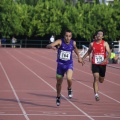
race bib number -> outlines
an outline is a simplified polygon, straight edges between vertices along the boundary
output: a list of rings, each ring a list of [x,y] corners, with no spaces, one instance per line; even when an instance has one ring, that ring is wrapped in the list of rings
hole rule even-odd
[[[61,51],[60,55],[60,59],[63,60],[68,61],[66,60],[70,60],[71,52],[67,51]]]
[[[104,56],[102,55],[95,55],[95,63],[97,64],[101,64],[103,62],[104,58]]]

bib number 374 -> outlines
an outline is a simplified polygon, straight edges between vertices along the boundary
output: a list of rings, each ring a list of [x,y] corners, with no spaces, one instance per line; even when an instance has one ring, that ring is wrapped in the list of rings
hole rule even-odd
[[[103,62],[104,58],[104,56],[102,55],[95,55],[95,63],[97,64],[101,64]]]

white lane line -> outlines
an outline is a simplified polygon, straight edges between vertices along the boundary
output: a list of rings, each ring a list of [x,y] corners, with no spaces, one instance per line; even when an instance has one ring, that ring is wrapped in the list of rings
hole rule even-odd
[[[113,73],[113,72],[107,71],[109,73],[113,74],[114,75],[120,76],[120,74]],[[47,50],[43,53],[50,52],[49,50]],[[88,65],[88,64],[85,64],[86,66],[90,67],[90,64]],[[41,53],[40,50],[39,51],[37,50],[37,53]],[[31,53],[35,55],[39,55],[34,53]],[[88,63],[89,61],[85,59],[85,61],[87,61],[87,63]],[[53,53],[53,51],[51,51],[51,53]],[[75,61],[75,63],[78,63]],[[26,51],[28,51],[27,49]],[[50,54],[53,55],[53,54]],[[74,60],[74,57],[73,57]],[[108,66],[109,66],[109,63]],[[115,68],[114,66],[113,66]],[[29,51],[30,52],[30,51]],[[39,54],[40,55],[40,54]],[[76,58],[75,58],[76,59]],[[119,67],[120,68],[120,67]]]
[[[7,51],[5,52],[8,54],[21,64],[28,70],[41,80],[55,91],[57,90],[47,82],[41,77],[33,71],[23,63],[10,53]],[[81,112],[87,117],[91,120],[95,120],[94,119],[81,109],[73,103],[63,95],[61,96],[65,99],[71,104],[79,111]],[[27,55],[26,54],[26,56],[27,56]]]
[[[109,80],[105,78],[105,82],[106,81],[115,85],[120,86],[120,84],[110,81]],[[76,70],[82,72],[91,76],[93,75],[90,73],[88,73],[84,71],[80,70],[76,68],[73,68]]]
[[[63,115],[59,114],[26,114],[29,116],[61,116],[66,117],[64,116],[73,117],[87,117],[84,115],[74,115],[76,114],[72,115],[64,114]],[[92,116],[90,117],[97,118],[110,118],[110,119],[112,118],[116,119],[114,118],[118,119],[116,118],[120,119],[120,116],[106,115],[104,116]],[[0,114],[0,116],[23,116],[23,114]]]
[[[21,109],[23,114],[26,119],[26,120],[30,120],[27,115],[26,112],[23,107],[15,91],[14,87],[13,87],[11,82],[3,66],[1,62],[0,61],[0,65],[6,77],[11,88],[17,101],[19,106]]]
[[[56,70],[49,66],[43,63],[42,62],[35,59],[31,57],[20,52],[17,52],[21,54],[22,54],[30,59],[31,59],[49,68],[55,71],[56,71]],[[118,103],[120,103],[120,101],[117,100],[99,91],[99,93],[100,93],[110,99]],[[76,81],[77,80],[73,78],[75,81],[87,87],[91,89],[93,89],[93,88],[79,81]],[[91,74],[80,70],[80,71],[91,75]],[[50,59],[49,58],[49,60],[50,60]]]
[[[119,69],[120,71],[120,67],[109,65],[106,66],[114,68],[117,69]]]
[[[99,93],[103,95],[112,100],[118,103],[120,103],[120,101],[117,100],[103,93],[99,91]],[[79,81],[75,81],[91,89],[93,89],[93,88]],[[73,79],[74,79],[74,78],[73,77]]]
[[[76,68],[73,68],[76,70],[82,72],[91,76],[94,76],[90,73],[88,73],[84,71],[80,70]],[[105,78],[106,81],[115,85],[120,86],[120,84],[110,81],[109,80]],[[56,61],[54,60],[53,60],[47,57],[40,55],[40,57],[42,57],[46,59],[48,59],[54,62]],[[25,50],[32,54],[37,55],[38,55],[38,54],[31,52],[27,50]],[[21,54],[23,53],[21,53],[17,51],[17,52]],[[23,55],[24,55],[25,54],[23,54]]]

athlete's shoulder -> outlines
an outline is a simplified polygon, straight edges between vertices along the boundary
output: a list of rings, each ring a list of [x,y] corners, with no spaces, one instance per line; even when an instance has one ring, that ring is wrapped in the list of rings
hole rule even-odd
[[[103,41],[104,45],[108,45],[108,42],[104,40]]]
[[[103,43],[107,43],[107,41],[103,40],[102,41]]]
[[[93,46],[94,41],[90,43],[90,46]]]

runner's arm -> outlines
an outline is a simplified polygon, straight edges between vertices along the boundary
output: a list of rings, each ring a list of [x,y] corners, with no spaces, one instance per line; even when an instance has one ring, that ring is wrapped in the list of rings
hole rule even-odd
[[[61,40],[59,39],[57,40],[56,41],[52,43],[47,45],[46,48],[51,49],[56,49],[56,46],[60,46],[61,44]]]
[[[79,59],[80,58],[81,58],[79,54],[78,47],[77,49],[76,42],[74,40],[74,51]]]
[[[93,43],[90,43],[89,48],[87,52],[83,57],[84,60],[87,56],[90,56],[90,54],[92,51],[92,49]]]
[[[79,53],[78,49],[76,45],[76,42],[74,40],[74,51],[76,54],[78,58],[78,62],[82,64],[83,66],[84,64],[84,62],[80,56]]]
[[[111,55],[111,51],[108,43],[106,41],[105,43],[105,47],[108,54],[107,55],[105,59],[106,60],[108,60],[109,59]]]

